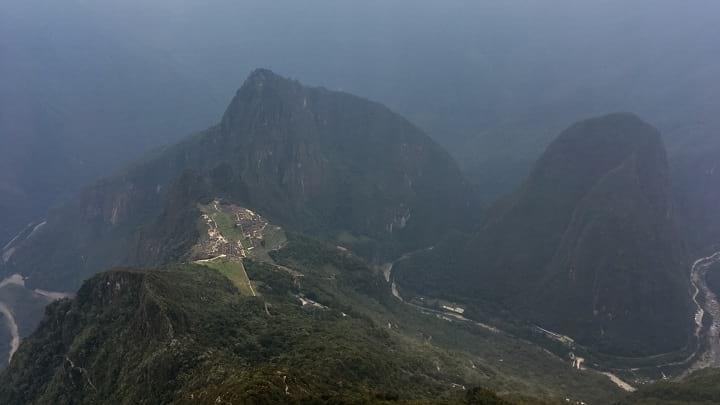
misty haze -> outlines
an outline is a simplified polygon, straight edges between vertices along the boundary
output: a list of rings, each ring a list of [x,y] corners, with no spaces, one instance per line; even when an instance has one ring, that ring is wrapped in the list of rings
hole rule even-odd
[[[283,0],[0,0],[0,404],[392,404],[720,404],[720,170],[720,3],[710,0],[575,1]]]

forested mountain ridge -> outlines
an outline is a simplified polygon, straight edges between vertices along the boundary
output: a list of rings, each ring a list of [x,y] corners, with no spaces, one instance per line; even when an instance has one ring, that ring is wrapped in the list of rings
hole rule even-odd
[[[383,106],[347,94],[306,87],[261,68],[253,72],[231,102],[220,124],[170,147],[159,150],[122,173],[89,187],[68,203],[49,214],[46,225],[28,238],[20,238],[4,249],[4,272],[28,275],[30,284],[54,290],[74,290],[86,276],[113,266],[159,264],[182,258],[197,239],[198,202],[221,198],[248,206],[284,226],[336,240],[369,257],[381,257],[429,245],[447,230],[472,224],[467,217],[474,215],[473,192],[449,155],[418,129]]]
[[[689,263],[674,220],[666,155],[658,131],[631,114],[613,114],[576,123],[565,131],[547,148],[528,178],[516,193],[496,204],[482,229],[476,234],[448,242],[441,247],[400,265],[398,269],[401,283],[422,293],[431,294],[430,285],[450,297],[476,300],[511,309],[520,316],[577,339],[579,343],[610,353],[633,355],[679,349],[688,343],[690,310],[687,268]]]
[[[564,361],[535,346],[484,329],[460,325],[415,311],[394,299],[381,274],[348,251],[291,233],[288,242],[264,259],[245,257],[240,268],[255,288],[248,290],[222,270],[214,271],[212,261],[167,266],[157,269],[117,269],[94,276],[83,284],[74,299],[52,303],[37,331],[24,341],[8,369],[0,375],[0,401],[9,404],[79,404],[103,402],[140,403],[345,403],[546,404],[569,397],[586,401],[619,397],[618,392],[604,376],[575,372]]]

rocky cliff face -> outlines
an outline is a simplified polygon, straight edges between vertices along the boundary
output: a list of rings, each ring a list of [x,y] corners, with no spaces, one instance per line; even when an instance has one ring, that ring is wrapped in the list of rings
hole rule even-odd
[[[311,227],[344,229],[358,237],[385,238],[389,234],[402,234],[401,239],[412,238],[427,244],[432,238],[433,229],[455,226],[462,220],[457,211],[464,213],[470,201],[464,181],[449,155],[409,122],[382,106],[356,97],[319,88],[310,89],[265,70],[259,70],[253,73],[232,101],[222,120],[220,144],[231,144],[238,151],[233,176],[241,178],[250,199],[271,203],[278,207],[276,216],[283,212],[287,221]]]

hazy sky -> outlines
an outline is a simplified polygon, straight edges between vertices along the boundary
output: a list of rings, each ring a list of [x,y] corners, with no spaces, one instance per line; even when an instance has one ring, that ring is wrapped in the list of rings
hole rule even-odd
[[[713,0],[554,1],[434,1],[402,0],[355,1],[331,0],[291,1],[183,0],[63,1],[6,0],[3,23],[8,26],[22,17],[27,25],[49,26],[58,31],[72,30],[84,25],[101,32],[111,45],[144,54],[154,52],[182,75],[206,83],[222,106],[253,67],[268,67],[306,82],[351,91],[388,103],[434,131],[476,132],[498,123],[522,120],[539,108],[555,114],[550,106],[557,104],[559,109],[576,108],[579,114],[603,110],[634,109],[662,120],[665,114],[655,114],[671,101],[701,104],[700,98],[713,97],[708,88],[720,65],[720,4]],[[74,46],[83,47],[81,38]]]
[[[556,133],[576,120],[608,112],[631,110],[663,130],[671,149],[719,139],[720,120],[720,3],[715,0],[551,0],[456,1],[390,0],[84,0],[0,0],[0,141],[11,146],[0,152],[0,191],[19,199],[31,192],[19,189],[17,179],[34,173],[33,168],[43,164],[53,173],[68,172],[67,177],[49,178],[43,173],[19,183],[43,191],[61,192],[106,173],[153,146],[167,143],[217,122],[232,95],[253,68],[266,67],[309,84],[344,90],[385,103],[425,129],[452,152],[467,169],[477,172],[523,171]]]

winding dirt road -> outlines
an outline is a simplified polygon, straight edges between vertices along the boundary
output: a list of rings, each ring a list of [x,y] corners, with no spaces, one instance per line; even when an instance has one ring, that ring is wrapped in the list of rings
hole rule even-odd
[[[392,295],[401,302],[414,308],[426,314],[435,315],[450,321],[458,321],[466,323],[470,323],[494,333],[498,333],[517,338],[511,334],[487,324],[475,321],[456,313],[448,312],[429,308],[406,301],[402,297],[399,293],[396,282],[392,276],[392,272],[394,264],[407,259],[418,253],[428,250],[432,250],[434,247],[429,248],[406,254],[395,261],[384,265],[382,269],[383,275],[387,283],[390,284]],[[582,365],[582,362],[578,363],[574,362],[574,366],[577,366],[579,370],[588,370],[605,376],[620,389],[627,392],[633,392],[637,389],[629,384],[613,373],[588,368]]]
[[[13,314],[9,307],[4,303],[0,301],[0,313],[2,313],[6,321],[7,325],[12,337],[11,343],[11,347],[9,353],[8,364],[19,347],[20,343],[19,329]]]

